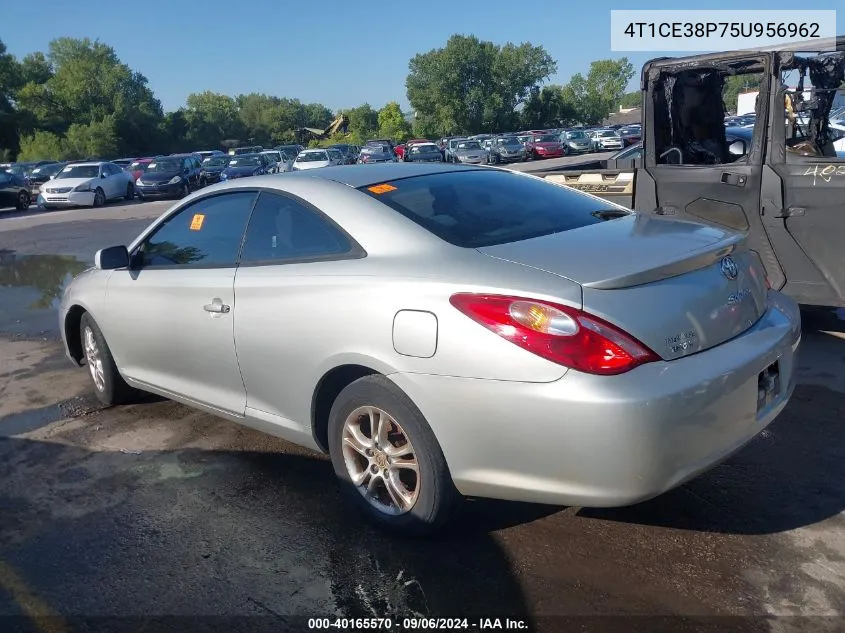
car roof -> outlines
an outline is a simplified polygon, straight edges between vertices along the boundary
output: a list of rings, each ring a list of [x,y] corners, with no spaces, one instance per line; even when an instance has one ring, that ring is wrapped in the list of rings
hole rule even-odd
[[[67,166],[99,166],[103,164],[110,162],[108,161],[71,161]]]
[[[320,178],[340,183],[355,188],[406,178],[433,174],[466,171],[476,171],[490,168],[458,165],[445,165],[441,163],[386,163],[382,164],[339,166],[281,174],[277,177],[286,178]]]

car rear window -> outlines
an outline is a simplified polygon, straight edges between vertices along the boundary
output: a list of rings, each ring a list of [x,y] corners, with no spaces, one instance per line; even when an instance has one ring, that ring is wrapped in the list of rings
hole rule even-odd
[[[502,170],[480,169],[441,173],[404,178],[393,181],[364,186],[360,190],[385,204],[447,242],[460,247],[475,248],[518,241],[574,229],[604,221],[594,213],[607,210],[609,205],[572,189]]]

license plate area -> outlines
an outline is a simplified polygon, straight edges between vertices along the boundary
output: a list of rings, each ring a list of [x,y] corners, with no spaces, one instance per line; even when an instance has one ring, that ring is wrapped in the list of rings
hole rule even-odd
[[[758,374],[758,387],[757,410],[758,413],[765,409],[778,399],[781,393],[781,376],[779,368],[779,361],[776,361]]]

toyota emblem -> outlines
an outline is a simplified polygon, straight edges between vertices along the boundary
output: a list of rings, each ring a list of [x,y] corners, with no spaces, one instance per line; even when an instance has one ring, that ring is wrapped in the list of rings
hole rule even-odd
[[[733,280],[737,278],[738,274],[738,267],[734,260],[731,256],[726,256],[721,260],[720,269],[721,272],[724,277],[729,280]]]

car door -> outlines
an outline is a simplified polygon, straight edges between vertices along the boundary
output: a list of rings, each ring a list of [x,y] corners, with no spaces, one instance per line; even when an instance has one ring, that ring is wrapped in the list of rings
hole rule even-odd
[[[207,195],[180,208],[155,227],[131,252],[131,268],[115,270],[109,279],[106,294],[107,319],[103,319],[104,332],[122,373],[128,378],[170,394],[174,394],[215,409],[241,415],[245,404],[245,393],[235,352],[233,323],[238,310],[233,288],[238,252],[256,194],[252,191],[235,191]]]
[[[830,112],[836,109],[832,104],[828,113],[816,106],[827,90],[833,92],[843,80],[843,69],[839,67],[838,75],[824,71],[827,53],[805,54],[800,61],[808,65],[804,79],[800,81],[806,91],[803,96],[785,86],[797,84],[797,59],[790,53],[780,53],[778,59],[782,87],[776,86],[789,97],[787,117],[770,116],[771,142],[763,188],[764,218],[768,230],[778,248],[778,260],[785,271],[786,283],[782,290],[800,302],[809,304],[845,306],[845,219],[842,212],[845,198],[845,157],[838,156],[833,143],[819,148],[812,145],[810,132],[824,114],[830,127]],[[830,132],[837,136],[843,133],[829,127]]]
[[[108,171],[107,181],[109,189],[107,196],[110,198],[115,198],[122,197],[126,191],[126,181],[124,177],[124,171],[118,166],[114,164],[107,164],[106,167]]]
[[[235,283],[239,311],[235,323],[235,343],[247,394],[248,413],[273,421],[310,435],[310,427],[295,427],[276,418],[303,423],[310,420],[310,396],[318,376],[314,375],[316,365],[324,358],[336,352],[323,349],[327,339],[313,315],[322,315],[331,303],[324,293],[336,283],[348,288],[348,282],[331,281],[332,273],[341,274],[351,262],[347,260],[363,257],[363,250],[335,224],[306,202],[296,197],[263,191],[259,196],[246,233]]]
[[[691,64],[676,66],[674,60],[661,60],[645,66],[643,76],[647,81],[647,111],[644,122],[644,168],[637,172],[634,207],[644,212],[709,223],[748,233],[751,248],[759,253],[773,284],[781,274],[761,217],[761,184],[764,169],[767,103],[762,98],[758,104],[758,116],[750,144],[744,156],[731,155],[723,122],[723,89],[725,77],[734,73],[761,81],[761,92],[768,89],[770,61],[766,54],[732,55],[717,66],[711,59],[703,60],[700,69]]]
[[[10,173],[2,171],[0,167],[0,208],[15,206],[19,190],[19,187],[17,187],[13,177]]]

